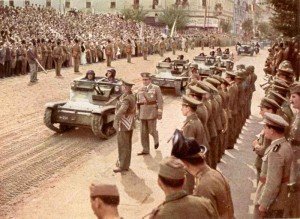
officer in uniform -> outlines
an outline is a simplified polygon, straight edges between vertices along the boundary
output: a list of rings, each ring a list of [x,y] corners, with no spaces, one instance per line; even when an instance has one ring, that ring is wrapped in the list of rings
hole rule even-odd
[[[142,45],[143,59],[146,60],[147,60],[148,53],[149,47],[147,40],[148,39],[144,39],[144,43]]]
[[[156,150],[159,146],[159,141],[158,132],[156,128],[157,120],[162,119],[163,107],[163,99],[160,87],[151,83],[151,78],[150,73],[144,72],[146,73],[141,73],[142,78],[143,82],[143,87],[140,88],[137,93],[137,102],[138,116],[141,122],[141,142],[144,149],[137,155],[144,155],[149,154],[149,134],[153,136],[154,140],[154,146]]]
[[[81,50],[78,39],[74,39],[75,44],[72,48],[72,54],[74,66],[74,72],[79,72],[79,67],[81,56]]]
[[[118,206],[120,202],[120,198],[118,190],[116,186],[117,185],[99,183],[97,184],[92,184],[90,187],[90,193],[91,207],[94,213],[98,219],[103,218],[108,218],[121,219],[118,212]]]
[[[264,115],[265,119],[264,132],[264,137],[272,141],[270,145],[266,150],[262,159],[263,160],[261,174],[256,193],[255,202],[254,200],[255,205],[254,218],[278,218],[283,217],[284,209],[285,208],[288,194],[287,185],[289,181],[291,166],[293,158],[293,152],[290,144],[284,136],[284,130],[289,124],[281,117],[275,114],[265,113]]]
[[[253,144],[253,149],[257,155],[255,162],[255,166],[257,171],[257,184],[258,184],[260,176],[262,163],[262,158],[266,149],[271,143],[271,141],[270,140],[265,138],[263,132],[261,132],[258,137],[258,139],[253,141],[252,146]],[[263,118],[266,112],[275,114],[278,110],[280,107],[277,102],[269,98],[265,97],[261,100],[260,107],[260,114]]]
[[[193,139],[186,138],[179,132],[174,133],[173,142],[172,155],[180,159],[185,165],[186,170],[190,173],[195,177],[195,187],[193,193],[194,196],[202,197],[207,198],[211,201],[217,210],[220,218],[225,218],[230,219],[234,218],[233,202],[232,201],[230,189],[228,182],[222,174],[216,170],[213,169],[208,166],[205,161],[205,154],[207,150],[205,146],[200,145]]]
[[[179,219],[186,218],[190,219],[207,218],[218,218],[219,216],[216,209],[211,202],[211,201],[206,198],[189,195],[183,190],[183,187],[185,179],[185,175],[184,164],[180,160],[176,158],[171,156],[166,158],[162,160],[159,167],[158,180],[158,184],[164,192],[166,196],[165,201],[156,208],[149,214],[149,218],[154,219]]]
[[[114,127],[117,131],[118,153],[119,156],[117,164],[117,168],[113,170],[115,173],[124,171],[128,171],[130,164],[131,158],[132,142],[132,138],[133,130],[135,126],[136,104],[136,99],[134,94],[133,94],[131,89],[134,84],[124,80],[123,81],[122,89],[123,93],[120,97],[118,102],[117,102],[115,114]]]
[[[164,41],[164,38],[162,37],[160,42],[159,43],[159,53],[162,58],[164,55],[164,53],[166,49],[166,45]]]
[[[60,72],[61,72],[61,70],[63,59],[62,61],[63,57],[63,49],[61,45],[61,41],[59,40],[57,40],[57,46],[53,48],[52,56],[54,61],[55,67],[56,76],[58,77],[62,76]]]
[[[130,40],[129,38],[125,47],[127,58],[127,62],[130,63],[131,63],[132,49],[132,45]]]
[[[175,55],[176,54],[177,44],[177,40],[176,42],[175,38],[173,38],[171,43],[172,49],[172,54]]]
[[[182,127],[183,136],[186,137],[193,138],[201,145],[208,145],[205,130],[202,123],[199,119],[196,113],[197,107],[200,103],[200,102],[191,97],[186,96],[184,95],[182,99],[182,107],[181,109],[182,113],[186,118]],[[191,174],[187,173],[187,178],[185,186],[185,190],[189,193],[187,194],[192,194],[194,186],[194,178]]]
[[[113,46],[110,39],[107,40],[108,45],[105,47],[105,51],[107,62],[107,66],[110,67],[111,67],[111,63],[113,56],[112,58],[113,54]]]
[[[294,84],[294,85],[290,90],[291,95],[290,99],[291,105],[292,105],[294,109],[299,110],[298,111],[295,116],[294,120],[291,126],[290,137],[289,139],[291,144],[294,156],[291,168],[290,180],[289,189],[289,193],[290,205],[287,212],[285,214],[286,217],[300,218],[300,209],[299,205],[300,201],[300,172],[299,174],[300,166],[300,84],[299,82]]]

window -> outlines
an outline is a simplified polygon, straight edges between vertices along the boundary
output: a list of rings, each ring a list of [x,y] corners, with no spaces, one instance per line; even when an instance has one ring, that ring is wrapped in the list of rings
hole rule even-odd
[[[86,8],[91,8],[91,2],[86,2]]]
[[[14,1],[12,0],[9,1],[9,6],[14,7]]]
[[[156,5],[158,5],[158,0],[153,0],[152,7],[152,9],[155,9]]]
[[[116,9],[116,2],[111,2],[110,8],[114,9],[115,7]]]
[[[25,6],[29,6],[30,5],[30,1],[29,0],[25,0]]]
[[[70,1],[66,1],[65,4],[65,8],[70,8]]]
[[[206,7],[206,0],[202,0],[202,6],[205,7]]]
[[[46,3],[46,7],[51,7],[51,0],[47,0]]]

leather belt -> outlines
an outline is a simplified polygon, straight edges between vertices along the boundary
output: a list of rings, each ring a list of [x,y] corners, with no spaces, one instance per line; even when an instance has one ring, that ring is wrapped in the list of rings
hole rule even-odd
[[[149,101],[151,102],[142,103],[138,103],[139,107],[141,105],[155,105],[158,103],[155,101]]]
[[[281,183],[288,183],[290,178],[289,176],[282,178]],[[259,181],[263,184],[267,183],[266,182],[266,177],[260,177]]]

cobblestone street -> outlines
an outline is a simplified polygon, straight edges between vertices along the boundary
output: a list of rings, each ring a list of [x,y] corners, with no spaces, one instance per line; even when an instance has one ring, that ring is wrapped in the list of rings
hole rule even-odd
[[[115,166],[117,158],[117,145],[115,136],[107,140],[100,140],[95,137],[91,130],[80,128],[61,134],[57,134],[48,129],[43,123],[43,117],[46,103],[68,99],[71,81],[75,78],[83,76],[87,70],[92,69],[99,75],[103,76],[107,69],[105,63],[81,66],[81,74],[74,74],[72,68],[62,70],[63,78],[56,78],[53,70],[46,74],[38,73],[39,83],[28,87],[29,76],[1,79],[0,84],[0,195],[0,217],[13,218],[95,218],[90,206],[89,187],[92,181],[113,182],[117,184],[121,196],[120,215],[126,218],[141,218],[164,200],[164,194],[156,183],[158,166],[163,157],[170,155],[171,144],[167,142],[176,128],[180,128],[184,119],[180,110],[180,97],[175,96],[174,92],[164,90],[164,110],[163,119],[159,121],[158,128],[160,139],[160,146],[156,151],[151,141],[151,156],[135,156],[141,149],[138,124],[133,137],[133,147],[130,171],[123,174],[115,174],[112,170]],[[252,114],[246,123],[234,149],[226,151],[218,168],[229,180],[235,208],[235,218],[251,218],[253,211],[253,201],[256,184],[255,170],[253,166],[255,157],[251,144],[261,129],[258,104],[263,96],[263,91],[259,85],[264,82],[263,66],[267,53],[266,49],[257,55],[236,57],[236,64],[255,65],[255,72],[258,76],[252,102]],[[153,73],[157,62],[162,59],[159,55],[148,56],[149,61],[144,61],[142,57],[132,59],[133,64],[129,64],[123,59],[111,63],[117,72],[117,78],[126,78],[136,83],[135,89],[141,85],[140,72],[147,71]],[[202,51],[198,48],[183,54],[190,60]],[[170,53],[165,54],[173,59],[177,58]],[[210,51],[207,47],[205,53]]]

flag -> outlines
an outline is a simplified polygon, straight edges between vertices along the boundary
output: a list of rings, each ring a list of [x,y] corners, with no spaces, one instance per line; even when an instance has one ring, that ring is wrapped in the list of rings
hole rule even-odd
[[[177,20],[177,16],[174,22],[171,30],[170,37],[174,37],[173,36],[174,33]]]

